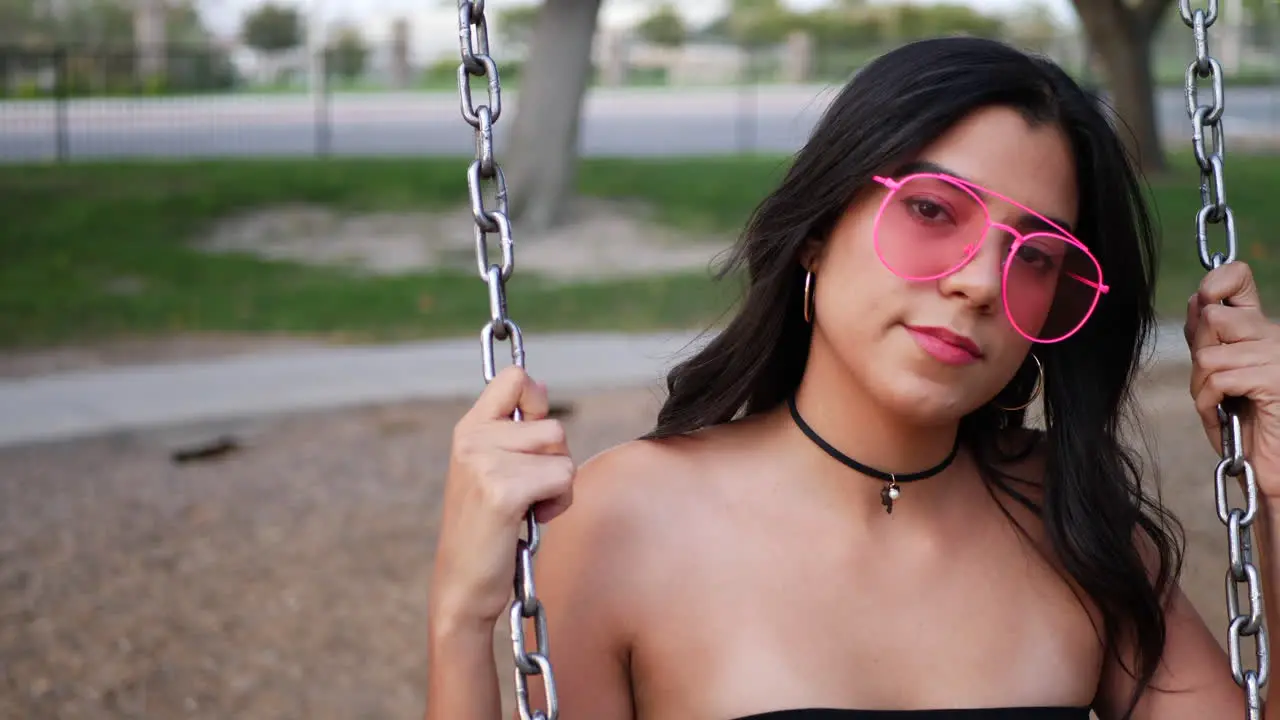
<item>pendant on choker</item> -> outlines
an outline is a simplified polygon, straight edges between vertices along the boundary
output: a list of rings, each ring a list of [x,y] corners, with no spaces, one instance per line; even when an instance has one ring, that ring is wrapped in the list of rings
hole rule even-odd
[[[881,492],[881,501],[887,514],[893,513],[893,504],[900,496],[901,491],[895,479],[891,478]]]

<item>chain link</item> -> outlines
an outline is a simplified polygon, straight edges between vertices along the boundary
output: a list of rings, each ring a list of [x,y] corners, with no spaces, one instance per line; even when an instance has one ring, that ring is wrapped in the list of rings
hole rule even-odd
[[[1259,511],[1259,492],[1254,470],[1244,451],[1241,423],[1235,400],[1230,398],[1217,408],[1221,430],[1221,457],[1214,471],[1215,498],[1218,517],[1228,530],[1229,565],[1225,578],[1228,625],[1228,651],[1233,679],[1245,691],[1248,720],[1261,720],[1263,709],[1261,694],[1269,678],[1269,654],[1261,576],[1253,556],[1253,524]],[[1224,167],[1226,150],[1222,121],[1225,108],[1224,74],[1220,63],[1209,54],[1209,29],[1219,18],[1218,0],[1209,0],[1208,7],[1192,9],[1190,0],[1179,0],[1179,13],[1184,23],[1192,29],[1196,55],[1186,70],[1185,85],[1188,114],[1192,124],[1192,145],[1201,174],[1201,207],[1195,218],[1197,249],[1201,265],[1208,271],[1236,260],[1238,248],[1233,214],[1227,202]],[[1208,225],[1224,224],[1226,251],[1213,251],[1209,245]],[[1231,507],[1227,495],[1229,479],[1234,479],[1242,485],[1246,507]],[[1242,647],[1244,638],[1253,638],[1255,667],[1246,669]],[[1198,81],[1207,78],[1211,83],[1212,105],[1201,104]],[[1248,605],[1241,608],[1240,590],[1243,584]]]
[[[461,62],[457,71],[462,118],[475,130],[475,158],[466,173],[468,195],[473,216],[477,269],[488,290],[490,317],[481,332],[482,366],[486,384],[496,375],[495,342],[509,341],[513,365],[526,366],[521,329],[507,315],[506,284],[514,273],[514,244],[509,216],[506,181],[494,150],[494,126],[501,114],[501,87],[497,65],[489,53],[489,39],[484,0],[459,0],[459,42]],[[557,720],[559,709],[549,655],[546,614],[535,590],[533,560],[539,545],[539,527],[531,508],[525,518],[525,537],[518,539],[513,601],[509,613],[515,672],[517,705],[521,720]],[[528,677],[542,675],[547,711],[533,710],[529,702]],[[487,99],[479,105],[472,94],[471,79],[478,76],[487,80]],[[536,651],[526,652],[524,622],[533,619]],[[489,235],[497,233],[501,259],[499,263],[489,262]],[[487,205],[484,186],[492,185],[494,201]],[[523,420],[518,409],[512,418],[517,421]]]
[[[1189,0],[1179,0],[1179,12],[1185,24],[1193,30],[1196,58],[1188,65],[1185,75],[1185,94],[1188,112],[1192,125],[1192,146],[1201,174],[1201,189],[1202,208],[1196,217],[1196,233],[1199,258],[1203,267],[1210,269],[1237,258],[1237,240],[1233,215],[1227,203],[1223,165],[1226,153],[1225,138],[1222,122],[1225,105],[1224,71],[1221,64],[1209,54],[1209,29],[1218,18],[1218,1],[1210,0],[1208,10],[1191,8]],[[1224,224],[1226,252],[1215,251],[1210,247],[1209,228],[1210,224]],[[1209,106],[1201,103],[1199,82],[1208,78],[1213,101]]]

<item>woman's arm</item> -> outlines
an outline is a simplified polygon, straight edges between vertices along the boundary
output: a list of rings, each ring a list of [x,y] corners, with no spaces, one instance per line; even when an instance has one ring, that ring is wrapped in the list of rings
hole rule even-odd
[[[1274,546],[1272,529],[1280,514],[1280,334],[1280,324],[1265,315],[1251,268],[1244,262],[1230,262],[1207,273],[1196,294],[1189,298],[1184,333],[1192,358],[1190,390],[1210,444],[1219,451],[1223,437],[1218,408],[1229,398],[1245,398],[1248,407],[1240,415],[1240,436],[1232,440],[1240,444],[1255,473],[1258,502],[1253,528],[1255,565],[1260,570],[1265,613],[1268,629],[1276,629],[1280,614],[1276,612],[1275,577],[1280,570],[1280,554]],[[1241,643],[1244,664],[1247,668],[1253,655],[1249,638]],[[1241,612],[1250,612],[1247,592],[1241,587]],[[1270,707],[1265,717],[1280,720],[1280,707]]]
[[[1171,593],[1166,609],[1166,645],[1161,664],[1151,684],[1141,698],[1132,716],[1133,720],[1245,720],[1245,697],[1232,679],[1226,654],[1216,640],[1204,621],[1178,587]],[[1123,648],[1120,653],[1125,659],[1125,667],[1112,657],[1106,657],[1099,692],[1094,708],[1100,720],[1119,720],[1127,709],[1136,683],[1132,673],[1134,665],[1132,651]]]
[[[632,633],[628,606],[641,594],[629,572],[636,554],[643,551],[635,516],[638,475],[653,469],[634,445],[623,445],[585,463],[574,474],[572,502],[564,512],[540,527],[540,543],[534,558],[534,585],[547,620],[549,656],[561,718],[591,718],[595,720],[633,720],[634,714],[629,663]],[[503,706],[513,706],[499,691],[498,672],[515,674],[509,643],[503,643],[495,664],[493,634],[499,627],[505,637],[508,623],[505,612],[496,624],[481,622],[466,606],[451,610],[446,599],[433,605],[430,626],[430,661],[427,720],[500,720]],[[528,698],[531,710],[547,711],[543,679],[536,675],[528,678]],[[525,620],[526,652],[536,651],[536,638],[532,620]]]
[[[633,719],[627,645],[620,620],[609,595],[626,587],[618,576],[627,565],[610,558],[621,549],[608,534],[599,512],[598,492],[578,488],[572,508],[543,529],[535,564],[536,591],[547,617],[549,650],[561,718],[588,717],[603,720],[629,720]],[[428,631],[429,659],[426,720],[501,720],[503,703],[494,655],[494,626],[459,613],[442,610],[430,615]],[[542,677],[533,675],[528,681],[530,709],[547,711]],[[536,651],[536,639],[531,621],[525,621],[526,652]],[[515,673],[509,650],[501,664],[505,672]]]
[[[1247,719],[1245,691],[1234,682],[1228,655],[1179,587],[1171,595],[1166,611],[1166,648],[1159,670],[1135,710],[1132,720],[1198,720],[1204,718],[1243,720]],[[1254,526],[1254,559],[1262,576],[1267,629],[1280,628],[1276,578],[1280,576],[1280,553],[1274,552],[1272,529],[1280,519],[1280,508],[1262,502]],[[1135,686],[1133,675],[1112,658],[1107,658],[1095,711],[1102,720],[1121,719]],[[1265,720],[1280,720],[1280,698],[1265,706]],[[1253,656],[1252,645],[1247,640],[1241,644],[1245,666],[1250,667]],[[1242,589],[1241,612],[1247,612],[1247,602]],[[1125,652],[1126,662],[1132,668],[1131,653]],[[1268,652],[1277,645],[1268,637]]]
[[[584,463],[575,478],[573,506],[542,531],[534,568],[536,591],[547,617],[549,653],[561,718],[590,718],[594,720],[631,720],[635,717],[630,666],[634,623],[630,617],[636,603],[643,603],[645,583],[635,577],[636,558],[648,552],[643,542],[643,492],[645,473],[659,472],[641,443],[629,443],[610,450]],[[528,678],[529,701],[532,709],[546,711],[544,688],[540,675]],[[537,649],[532,623],[525,622],[526,651]],[[504,667],[515,673],[513,663],[504,662]]]
[[[428,678],[426,719],[475,720],[501,720],[501,701],[493,650],[493,627],[433,614],[429,619],[428,638]]]

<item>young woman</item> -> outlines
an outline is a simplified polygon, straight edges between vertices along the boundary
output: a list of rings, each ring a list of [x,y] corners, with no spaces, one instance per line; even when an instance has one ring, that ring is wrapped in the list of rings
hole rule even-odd
[[[1177,587],[1181,550],[1176,522],[1143,495],[1152,482],[1120,439],[1142,346],[1153,326],[1155,242],[1139,184],[1113,128],[1076,84],[1056,66],[990,40],[942,39],[909,44],[868,65],[836,99],[778,188],[761,203],[735,256],[751,281],[737,316],[705,349],[673,370],[655,430],[574,468],[560,424],[547,418],[546,390],[514,367],[497,376],[456,428],[432,590],[428,711],[430,720],[500,717],[491,633],[508,608],[521,515],[533,504],[546,525],[537,557],[537,590],[546,610],[561,716],[572,720],[785,718],[1084,719],[1094,709],[1100,718],[1194,719],[1243,717],[1244,698],[1216,641]],[[1249,397],[1245,442],[1265,494],[1258,538],[1265,578],[1280,576],[1266,530],[1280,499],[1280,327],[1264,318],[1248,266],[1235,262],[1208,274],[1187,307],[1186,336],[1194,358],[1190,391],[1216,449],[1219,435],[1214,407],[1226,394]],[[1024,427],[1025,407],[1042,401],[1047,431]]]

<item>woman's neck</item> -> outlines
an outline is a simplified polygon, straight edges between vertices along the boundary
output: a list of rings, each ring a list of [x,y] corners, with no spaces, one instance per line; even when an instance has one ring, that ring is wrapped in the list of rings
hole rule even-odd
[[[827,364],[813,357],[795,396],[795,406],[804,423],[832,448],[859,463],[886,473],[910,474],[928,470],[945,461],[955,448],[959,419],[949,419],[933,423],[923,423],[886,407],[852,379],[844,368],[823,367]],[[901,485],[901,500],[894,503],[893,513],[928,514],[935,508],[953,503],[961,489],[954,480],[969,466],[962,451],[952,464],[934,476]],[[859,477],[866,487],[857,490],[858,496],[867,498],[866,507],[883,515],[881,495],[885,482],[871,477]],[[829,454],[796,427],[796,441],[809,452]],[[832,476],[846,477],[857,472],[835,458],[829,458]],[[794,427],[787,407],[779,410]]]
[[[942,461],[949,455],[955,444],[958,420],[929,425],[914,423],[887,411],[854,387],[834,387],[825,383],[810,382],[806,377],[795,395],[796,409],[807,424],[830,445],[859,462],[885,472],[900,474],[915,473],[931,467]]]

